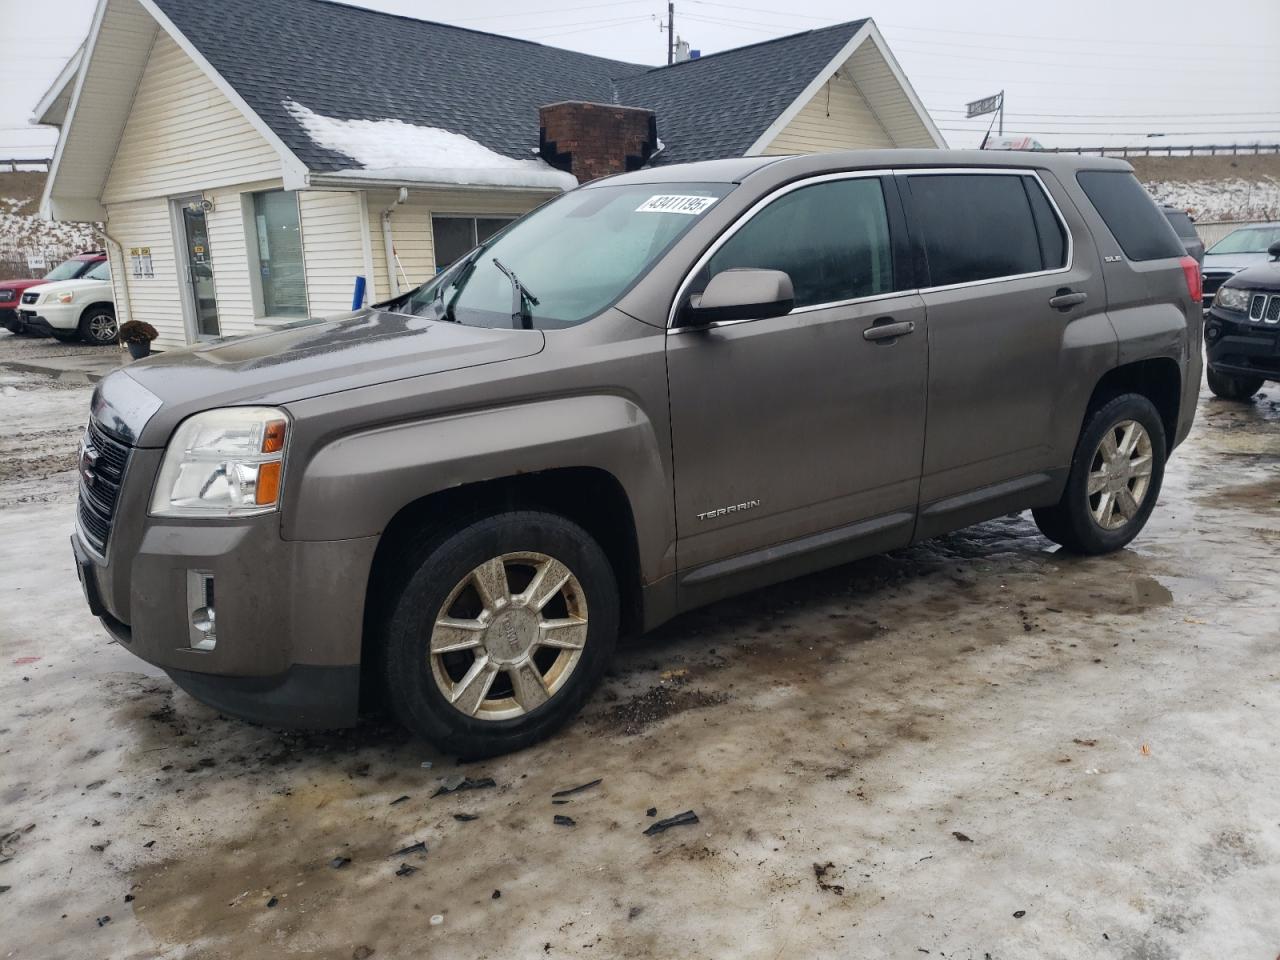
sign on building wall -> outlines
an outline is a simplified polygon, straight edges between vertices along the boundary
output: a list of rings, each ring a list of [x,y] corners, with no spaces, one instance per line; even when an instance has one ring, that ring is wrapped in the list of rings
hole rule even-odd
[[[134,278],[154,278],[154,271],[150,247],[135,247],[130,249],[131,273]]]

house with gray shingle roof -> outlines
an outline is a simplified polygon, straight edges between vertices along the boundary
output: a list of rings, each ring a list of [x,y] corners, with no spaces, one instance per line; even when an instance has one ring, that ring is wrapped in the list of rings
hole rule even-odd
[[[871,20],[858,20],[656,68],[586,55],[532,42],[320,0],[100,0],[86,44],[42,100],[32,121],[61,128],[42,208],[48,218],[105,222],[119,320],[144,319],[160,331],[159,347],[173,346],[351,308],[357,276],[366,279],[365,299],[382,300],[416,286],[508,222],[587,178],[643,167],[725,157],[844,149],[946,145]]]

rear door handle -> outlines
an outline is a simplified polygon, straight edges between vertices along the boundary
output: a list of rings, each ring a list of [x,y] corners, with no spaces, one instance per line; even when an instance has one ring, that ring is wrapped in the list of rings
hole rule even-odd
[[[863,331],[863,339],[871,341],[887,340],[910,334],[914,331],[915,325],[913,321],[901,321],[895,322],[890,318],[879,318],[874,324]]]
[[[1087,292],[1074,292],[1068,288],[1062,288],[1054,296],[1049,299],[1049,304],[1052,308],[1064,311],[1087,301]]]

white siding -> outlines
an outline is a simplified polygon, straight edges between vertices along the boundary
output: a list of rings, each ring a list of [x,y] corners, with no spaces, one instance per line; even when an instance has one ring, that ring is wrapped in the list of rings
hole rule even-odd
[[[937,146],[904,89],[898,81],[875,44],[865,40],[853,53],[841,71],[848,74],[868,103],[874,105],[874,112],[881,125],[891,138],[893,146],[931,148]]]
[[[127,274],[127,264],[113,265],[113,275],[125,285],[129,307],[122,311],[122,317],[146,322],[155,327],[159,335],[155,345],[158,349],[181,347],[186,344],[173,236],[167,200],[157,199],[115,204],[108,206],[107,232],[122,246],[126,258],[131,247],[150,247],[155,276],[150,278],[135,278]],[[116,307],[121,310],[119,298]]]
[[[551,192],[544,193],[486,190],[481,188],[443,191],[410,190],[408,202],[395,206],[392,216],[392,230],[397,259],[408,279],[408,286],[417,286],[435,274],[435,263],[432,245],[431,218],[433,214],[452,214],[486,216],[519,216],[558,194]],[[368,192],[368,208],[378,296],[385,299],[390,293],[381,220],[382,211],[394,204],[396,192],[374,190]],[[407,289],[405,278],[397,271],[402,289]]]
[[[849,149],[886,148],[895,146],[894,141],[880,124],[862,94],[848,77],[846,69],[841,68],[762,152],[766,155],[798,154]]]
[[[158,35],[139,84],[103,193],[103,203],[193,191],[281,176],[280,156],[167,34]]]
[[[346,312],[351,309],[355,277],[366,272],[363,249],[363,230],[359,192],[301,191],[299,195],[300,218],[304,255],[309,313],[314,317]]]

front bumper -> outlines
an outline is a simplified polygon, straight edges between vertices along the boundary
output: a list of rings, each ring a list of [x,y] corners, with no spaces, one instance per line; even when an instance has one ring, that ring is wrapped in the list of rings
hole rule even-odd
[[[89,608],[126,650],[165,670],[182,689],[229,715],[277,726],[325,728],[352,725],[357,717],[365,592],[377,537],[338,541],[284,541],[280,535],[280,517],[274,514],[227,522],[149,518],[147,502],[162,452],[157,449],[133,449],[103,555],[95,552],[78,528],[71,542]],[[189,584],[192,570],[212,579],[211,595],[216,612],[216,643],[212,649],[197,649]]]
[[[1239,376],[1260,377],[1270,380],[1280,380],[1280,324],[1251,322],[1233,317],[1215,308],[1206,318],[1205,335],[1208,363],[1216,372]]]
[[[41,304],[37,310],[26,306],[19,308],[19,317],[28,331],[50,335],[56,332],[62,334],[73,332],[78,328],[80,305],[74,304],[63,305],[57,304]]]

